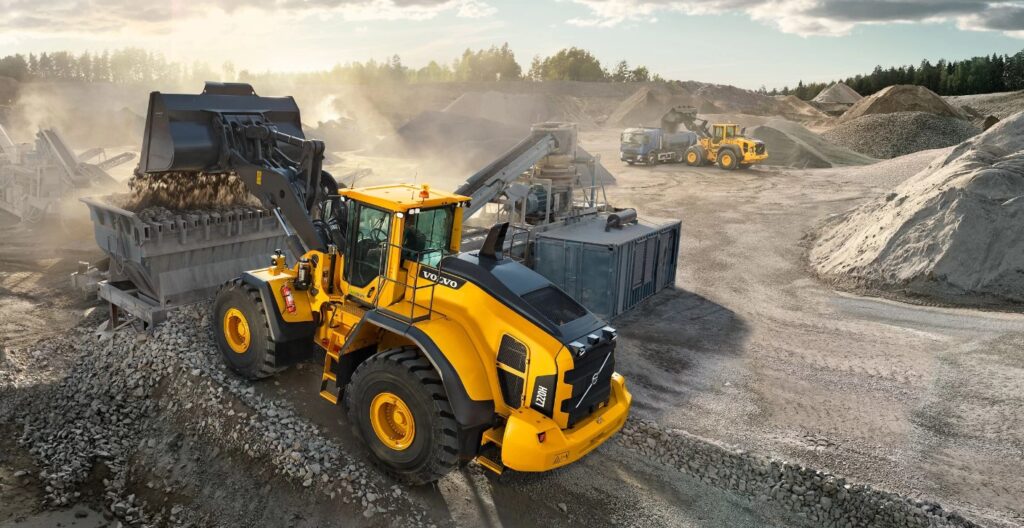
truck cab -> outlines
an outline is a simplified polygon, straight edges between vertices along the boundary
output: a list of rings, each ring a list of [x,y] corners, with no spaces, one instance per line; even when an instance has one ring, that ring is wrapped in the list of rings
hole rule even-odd
[[[638,162],[645,163],[647,162],[649,154],[660,145],[661,134],[661,130],[656,128],[627,128],[622,133],[620,139],[620,159],[628,164],[633,164]]]

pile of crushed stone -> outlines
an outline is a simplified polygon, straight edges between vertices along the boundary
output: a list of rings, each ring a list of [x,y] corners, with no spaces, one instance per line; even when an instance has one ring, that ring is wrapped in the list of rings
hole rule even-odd
[[[321,506],[302,512],[310,526],[332,524],[340,516],[356,525],[381,523],[408,526],[429,524],[424,512],[401,487],[346,451],[317,426],[300,416],[290,404],[259,395],[255,385],[226,372],[209,330],[209,303],[177,309],[151,336],[122,330],[99,340],[83,324],[64,337],[47,340],[30,348],[8,350],[0,365],[0,374],[9,373],[11,381],[1,386],[0,424],[10,424],[21,431],[19,443],[34,457],[39,472],[25,477],[39,480],[45,488],[45,506],[56,508],[91,502],[110,519],[117,519],[130,526],[218,526],[291,525],[293,513],[312,500]],[[37,363],[56,359],[72,365],[62,377],[43,384],[19,384],[18,380],[35,372]]]
[[[945,96],[946,100],[969,114],[984,116],[993,116],[999,119],[1004,119],[1016,113],[1024,110],[1024,91],[1015,91],[987,94],[983,94],[959,96]]]
[[[799,124],[783,119],[768,119],[763,125],[756,126],[748,131],[748,135],[765,142],[769,156],[766,164],[799,168],[827,168],[837,166],[863,165],[875,162],[872,158],[833,144]]]
[[[220,209],[244,206],[260,206],[259,200],[249,192],[244,183],[234,174],[185,173],[181,172],[149,174],[136,172],[128,182],[130,193],[119,206],[132,211],[136,211],[156,207],[161,207],[173,210]]]
[[[529,126],[503,123],[486,119],[471,117],[452,112],[427,111],[416,116],[397,129],[394,134],[384,138],[371,150],[373,154],[384,156],[398,156],[445,160],[457,166],[479,167],[495,159],[529,134]]]
[[[809,254],[810,265],[823,278],[839,286],[887,291],[927,297],[951,304],[986,305],[1024,302],[1024,232],[1020,229],[1024,215],[1024,113],[1018,113],[981,134],[959,145],[886,195],[846,213],[831,218],[819,229]]]
[[[535,93],[514,94],[492,91],[484,92],[468,92],[463,94],[447,106],[443,111],[470,117],[490,120],[508,124],[527,126],[537,123],[551,121],[576,122],[580,128],[595,128],[594,122],[585,112],[583,103],[579,99],[570,96]]]
[[[924,112],[944,116],[966,119],[964,114],[941,97],[923,86],[907,85],[895,85],[887,87],[872,95],[860,100],[841,116],[840,121],[849,121],[865,115],[874,114],[883,114],[899,112]]]
[[[978,134],[981,131],[969,122],[958,118],[938,115],[925,112],[914,111],[879,114],[868,114],[849,121],[844,121],[822,134],[823,138],[833,143],[875,158],[887,159],[923,150],[947,147],[958,144]]]
[[[816,103],[829,104],[843,104],[852,105],[860,101],[864,97],[842,81],[833,84],[820,92],[812,101]]]

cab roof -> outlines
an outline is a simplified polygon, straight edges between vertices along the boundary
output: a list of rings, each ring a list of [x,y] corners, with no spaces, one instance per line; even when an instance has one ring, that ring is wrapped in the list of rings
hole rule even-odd
[[[395,184],[368,187],[340,189],[339,194],[348,198],[369,204],[390,211],[405,211],[416,208],[429,208],[440,207],[469,201],[468,197],[434,189],[426,185]]]

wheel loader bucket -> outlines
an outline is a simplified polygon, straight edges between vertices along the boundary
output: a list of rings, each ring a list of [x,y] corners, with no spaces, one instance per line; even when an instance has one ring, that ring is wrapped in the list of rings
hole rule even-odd
[[[214,122],[222,116],[254,117],[277,127],[281,133],[303,138],[299,108],[292,97],[259,97],[250,85],[242,83],[217,83],[207,82],[201,95],[151,93],[145,127],[139,170],[146,173],[181,172],[224,172],[228,169],[221,164],[222,139]],[[296,153],[291,146],[281,145],[282,152],[290,156]]]

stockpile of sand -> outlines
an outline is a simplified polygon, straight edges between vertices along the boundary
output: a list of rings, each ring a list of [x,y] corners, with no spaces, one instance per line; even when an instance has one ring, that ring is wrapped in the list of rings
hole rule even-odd
[[[844,83],[840,82],[833,84],[819,93],[812,101],[816,103],[829,104],[841,104],[852,105],[858,102],[863,98],[860,94]]]
[[[695,96],[691,93],[683,91],[678,88],[673,89],[668,86],[651,84],[640,88],[616,107],[606,120],[606,124],[614,126],[660,126],[660,118],[671,108],[677,106],[693,106],[703,113],[713,113],[723,111],[708,100]]]
[[[923,150],[946,147],[958,144],[977,134],[981,131],[969,122],[961,119],[924,112],[898,112],[882,114],[870,114],[840,123],[821,136],[836,144],[876,158],[891,158]]]
[[[938,115],[965,119],[966,117],[960,110],[952,106],[941,97],[924,87],[911,85],[894,85],[883,89],[875,94],[860,100],[841,116],[841,121],[849,121],[868,114],[883,114],[899,112],[924,112]]]
[[[1024,110],[1024,91],[960,96],[948,96],[943,98],[953,105],[964,109],[967,113],[982,117],[991,115],[1000,119],[1004,119],[1016,113]]]
[[[774,97],[779,104],[779,114],[790,119],[797,119],[803,121],[817,121],[829,119],[827,115],[807,102],[792,95]]]
[[[393,156],[418,157],[427,160],[446,160],[458,168],[479,167],[495,159],[524,138],[529,132],[529,126],[514,125],[447,112],[428,111],[418,115],[397,129],[394,134],[384,138],[372,149],[375,154],[382,156]]]
[[[747,135],[765,142],[769,156],[766,164],[804,168],[824,168],[837,166],[862,165],[872,163],[876,160],[845,148],[832,144],[799,124],[784,119],[774,118],[748,130]]]
[[[595,126],[593,120],[585,113],[583,103],[575,97],[537,93],[522,93],[516,94],[493,91],[464,93],[445,108],[444,112],[453,113],[470,117],[490,120],[508,124],[528,126],[537,123],[549,121],[563,121],[576,123],[582,128],[591,128]]]
[[[905,181],[888,194],[842,215],[831,218],[820,230],[809,255],[811,267],[821,276],[840,285],[889,290],[934,297],[946,302],[969,304],[1000,302],[1024,302],[1024,232],[1020,229],[1024,216],[1024,113],[1018,113],[982,134],[955,147],[948,155],[938,158],[924,170]]]

